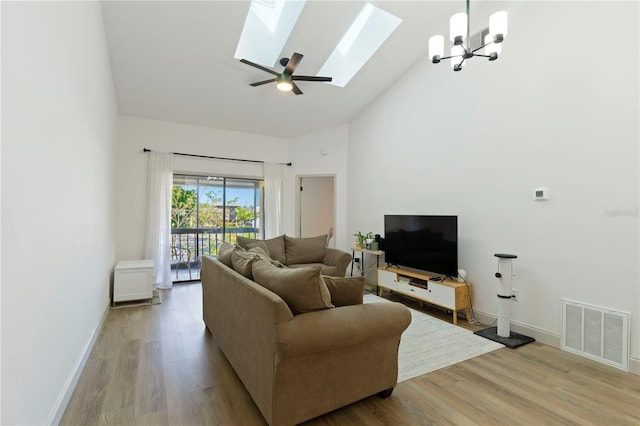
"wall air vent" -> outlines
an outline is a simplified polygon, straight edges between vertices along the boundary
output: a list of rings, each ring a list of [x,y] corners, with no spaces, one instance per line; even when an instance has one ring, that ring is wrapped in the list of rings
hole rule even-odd
[[[627,313],[568,300],[562,298],[563,320],[561,349],[625,370],[629,372],[629,314]]]

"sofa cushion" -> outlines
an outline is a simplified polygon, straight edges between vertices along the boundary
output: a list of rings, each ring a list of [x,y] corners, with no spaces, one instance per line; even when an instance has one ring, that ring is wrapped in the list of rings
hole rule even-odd
[[[331,276],[337,276],[337,270],[336,266],[332,266],[321,263],[305,263],[301,264],[289,264],[285,266],[292,268],[300,268],[319,267],[321,270],[321,275],[326,276],[324,275]]]
[[[256,246],[264,249],[269,257],[281,263],[285,263],[285,246],[284,237],[280,236],[270,239],[264,240],[260,240],[237,236],[237,241],[240,246],[246,249],[249,249]]]
[[[292,311],[296,314],[326,309],[335,307],[331,302],[331,296],[318,267],[293,269],[287,268],[279,268],[264,260],[260,259],[253,262],[252,269],[254,281],[275,293],[284,300]]]
[[[232,253],[235,248],[234,244],[224,241],[218,249],[218,253],[217,258],[224,264],[229,267],[233,267],[232,264]]]
[[[364,277],[341,277],[323,276],[323,279],[331,295],[331,301],[334,306],[342,306],[362,304],[363,300],[365,281]]]
[[[232,267],[235,271],[249,279],[253,279],[252,270],[252,266],[254,262],[259,259],[260,254],[256,253],[255,249],[249,249],[254,251],[246,251],[241,248],[237,248],[233,250],[231,257],[232,261]],[[265,252],[260,249],[263,253]]]
[[[321,263],[324,257],[326,249],[327,236],[326,234],[315,237],[307,238],[295,238],[284,235],[285,246],[286,264]]]

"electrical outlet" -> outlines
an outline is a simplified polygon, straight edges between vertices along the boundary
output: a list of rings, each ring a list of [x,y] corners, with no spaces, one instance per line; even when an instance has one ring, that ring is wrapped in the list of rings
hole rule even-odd
[[[518,299],[518,289],[514,289],[516,288],[512,289],[512,300],[517,301]]]

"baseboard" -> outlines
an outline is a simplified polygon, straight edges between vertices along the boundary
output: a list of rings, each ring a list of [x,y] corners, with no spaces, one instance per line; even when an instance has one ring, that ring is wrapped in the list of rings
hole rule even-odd
[[[561,349],[561,337],[559,334],[546,330],[541,329],[522,323],[511,320],[511,329],[516,332],[521,334],[535,338],[538,342]],[[496,315],[491,314],[474,309],[475,317],[481,322],[487,324],[492,324],[497,319]],[[629,372],[640,376],[640,359],[629,356]]]
[[[632,374],[640,375],[640,360],[639,358],[635,358],[630,356],[629,359],[629,372],[634,373]]]
[[[48,419],[47,424],[52,425],[58,425],[61,421],[65,410],[69,402],[85,366],[88,360],[97,339],[102,329],[110,309],[110,300],[107,300],[107,303],[104,309],[102,317],[98,325],[94,330],[77,363],[72,374],[71,374],[63,387],[63,390],[60,394]]]
[[[560,348],[561,344],[561,339],[559,334],[551,332],[551,331],[538,328],[516,321],[511,320],[511,330],[524,335],[532,337],[537,341],[544,344],[555,347]],[[491,314],[474,309],[475,317],[481,322],[487,324],[491,324],[498,319],[496,315]]]

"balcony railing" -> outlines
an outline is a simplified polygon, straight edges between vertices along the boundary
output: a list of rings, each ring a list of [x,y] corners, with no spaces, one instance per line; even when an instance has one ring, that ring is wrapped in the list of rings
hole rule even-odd
[[[198,280],[200,275],[200,266],[202,256],[217,255],[218,249],[221,243],[225,241],[235,244],[238,236],[256,239],[260,234],[260,229],[253,227],[226,227],[225,229],[221,228],[180,228],[171,230],[171,264],[172,276],[175,281]]]

